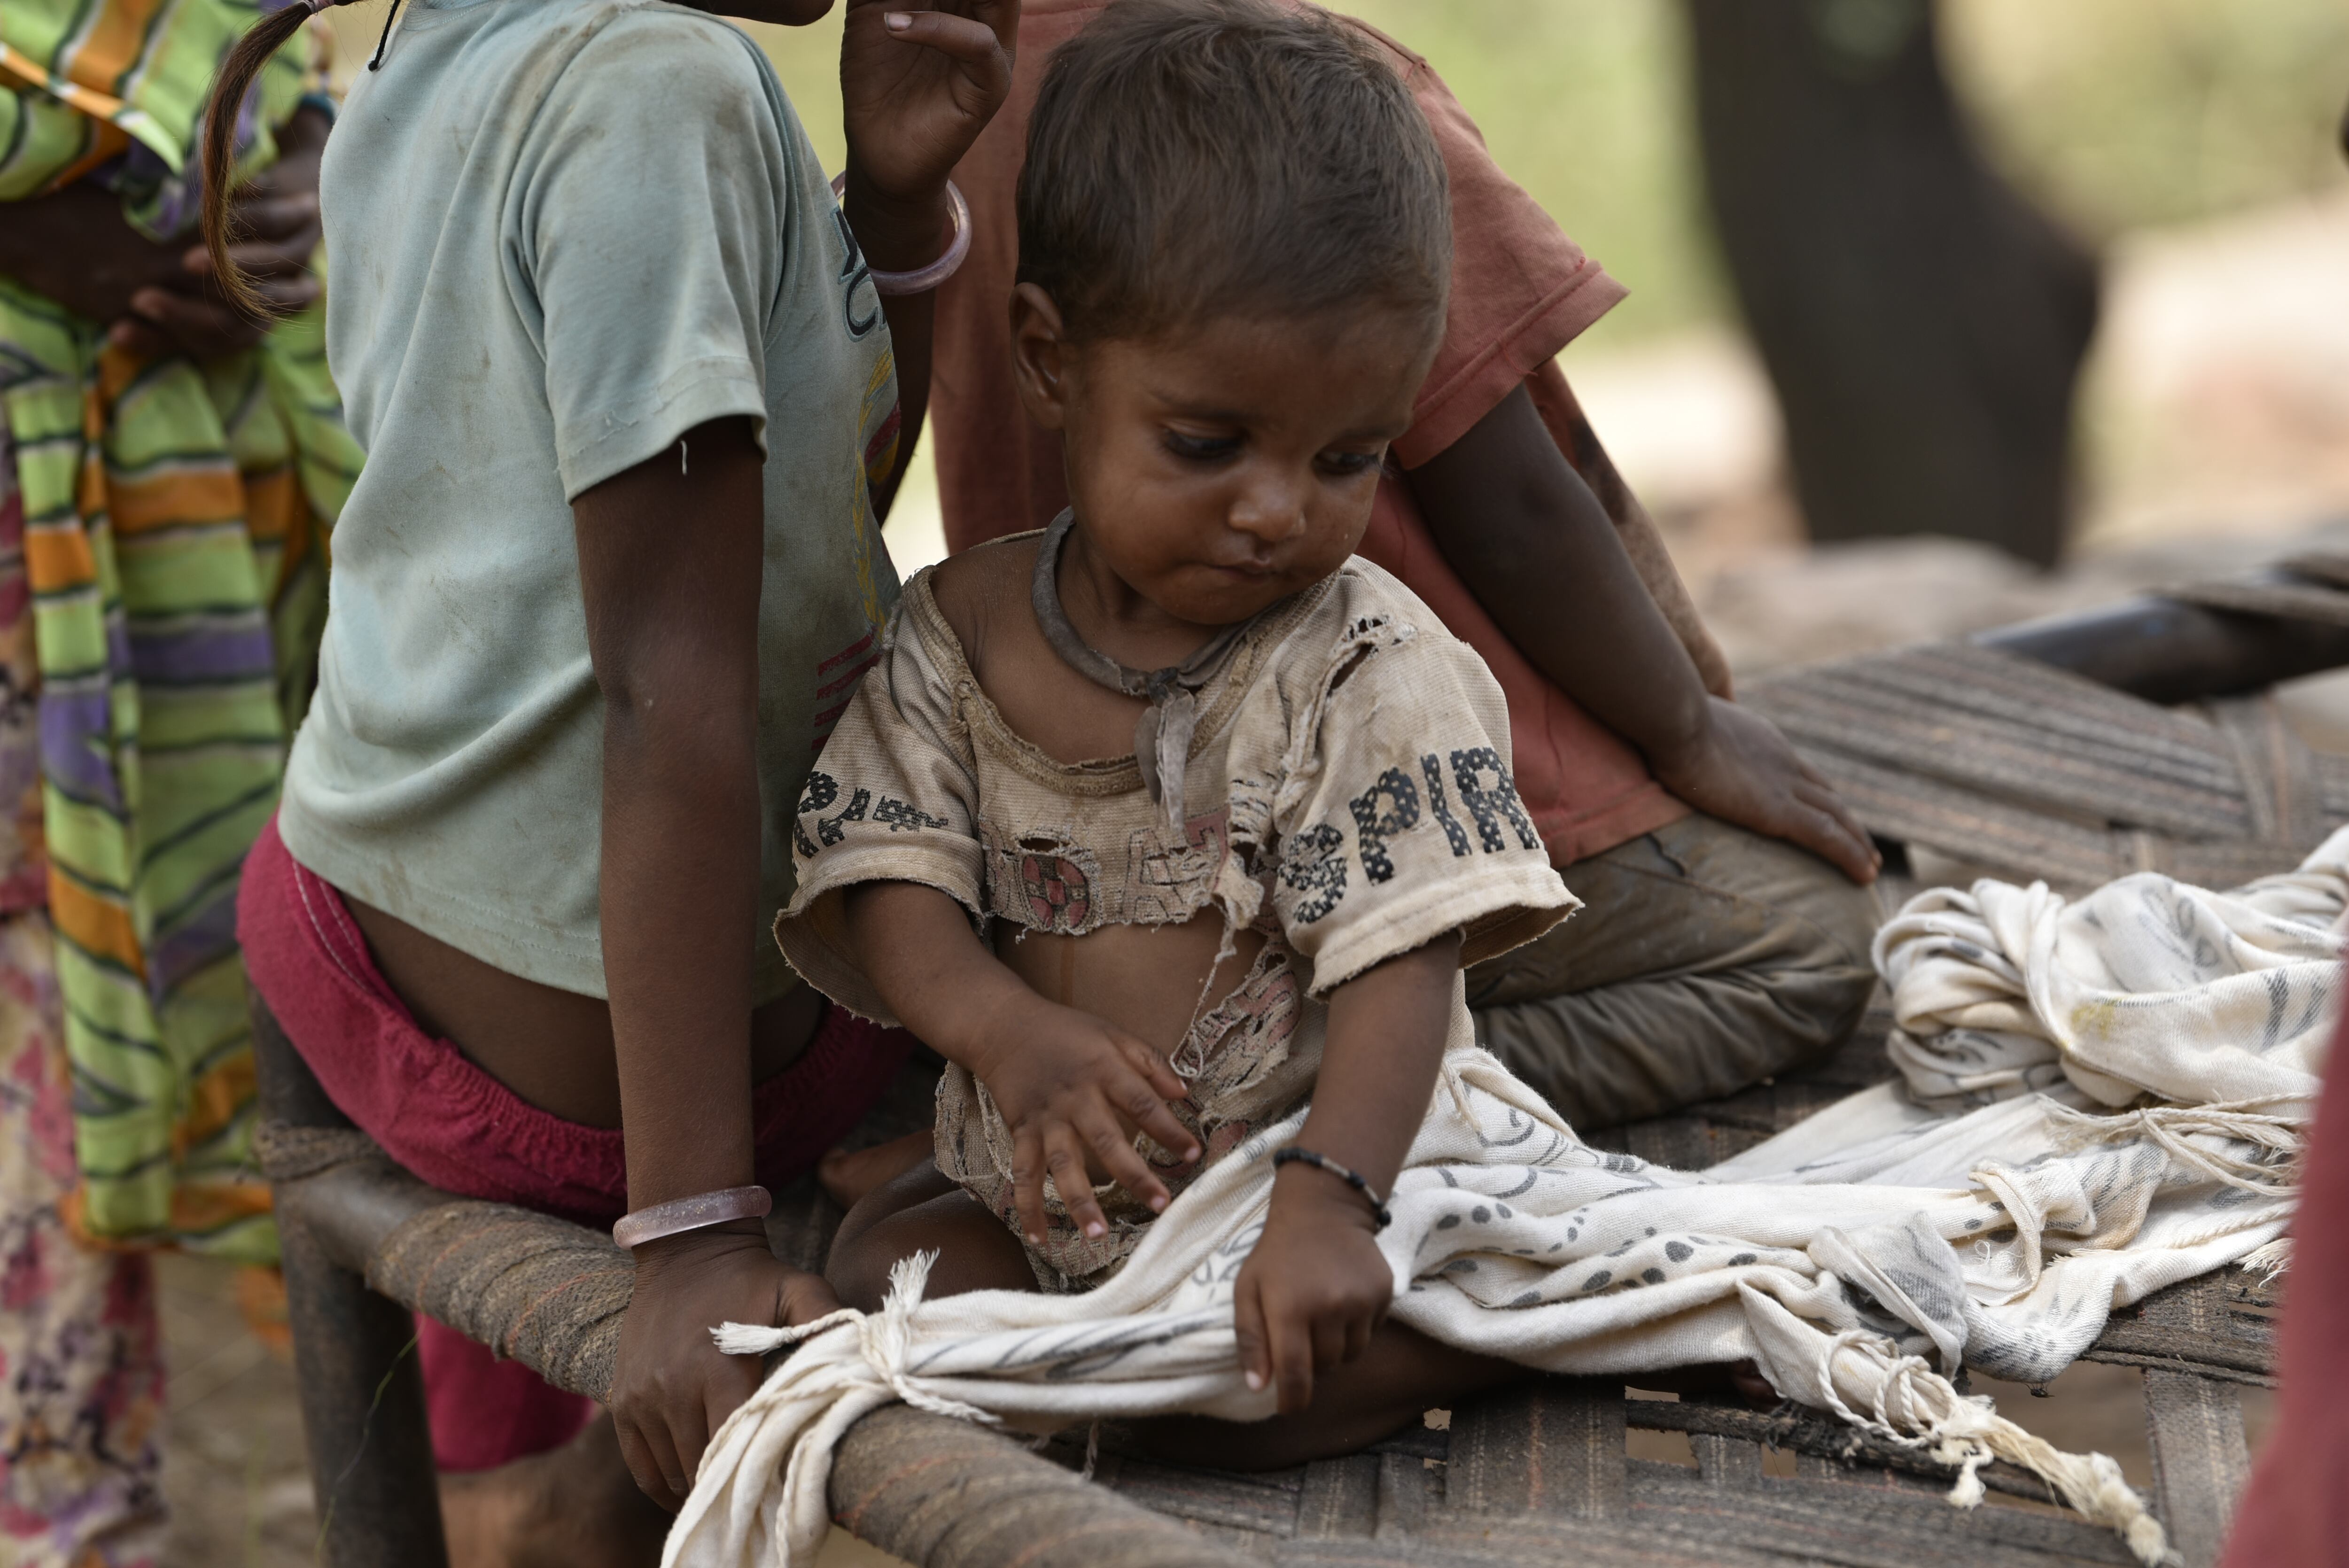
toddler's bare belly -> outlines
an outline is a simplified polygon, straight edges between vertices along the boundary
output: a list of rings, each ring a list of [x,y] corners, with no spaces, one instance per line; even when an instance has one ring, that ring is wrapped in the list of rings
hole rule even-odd
[[[995,951],[1039,995],[1092,1014],[1171,1054],[1198,1012],[1222,1000],[1242,979],[1267,939],[1259,933],[1244,930],[1237,934],[1235,954],[1215,964],[1225,929],[1220,913],[1211,906],[1181,925],[1111,924],[1081,935],[1039,934],[998,923]]]

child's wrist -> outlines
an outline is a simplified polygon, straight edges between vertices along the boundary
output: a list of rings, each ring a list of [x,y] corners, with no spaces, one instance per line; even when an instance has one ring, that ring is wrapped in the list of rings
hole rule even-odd
[[[979,980],[978,991],[953,1011],[963,1026],[948,1031],[948,1039],[931,1041],[933,1047],[984,1081],[992,1078],[1007,1050],[1030,1031],[1022,1027],[1023,1005],[1037,1003],[1036,995],[1007,972],[999,977],[990,975]]]
[[[725,1222],[659,1238],[631,1250],[639,1278],[647,1279],[660,1276],[675,1267],[689,1269],[710,1259],[747,1250],[768,1252],[770,1245],[762,1220],[750,1219]]]
[[[954,224],[951,204],[943,178],[933,188],[907,193],[884,192],[864,177],[852,158],[846,179],[845,208],[856,242],[868,263],[880,272],[912,273],[937,261],[953,240]]]
[[[1374,1235],[1378,1230],[1377,1216],[1371,1202],[1348,1184],[1326,1172],[1300,1162],[1283,1165],[1276,1173],[1271,1202],[1275,1212],[1319,1224],[1353,1224],[1366,1234]]]
[[[1647,738],[1640,748],[1651,769],[1660,775],[1679,774],[1697,765],[1713,742],[1714,731],[1711,697],[1703,695],[1665,732]]]

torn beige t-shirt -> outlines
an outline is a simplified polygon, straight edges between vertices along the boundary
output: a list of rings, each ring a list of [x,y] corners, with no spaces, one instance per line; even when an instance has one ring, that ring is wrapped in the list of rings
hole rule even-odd
[[[1331,988],[1386,959],[1458,930],[1464,967],[1530,940],[1577,908],[1519,800],[1508,770],[1508,720],[1501,691],[1477,655],[1385,571],[1359,559],[1263,616],[1202,693],[1183,794],[1192,808],[1178,835],[1149,796],[1133,757],[1064,765],[1013,733],[979,686],[922,573],[908,584],[872,669],[820,757],[794,820],[798,890],[776,928],[792,966],[833,1000],[867,1017],[895,1022],[857,962],[845,928],[843,892],[854,883],[894,879],[937,887],[967,908],[982,933],[996,919],[1038,932],[1079,934],[1112,923],[1180,923],[1215,904],[1228,926],[1263,931],[1267,945],[1235,989],[1201,1012],[1170,1056],[1192,1093],[1174,1108],[1207,1151],[1194,1171],[1162,1171],[1171,1190],[1310,1096]],[[937,1165],[1017,1230],[1011,1190],[1012,1136],[983,1085],[950,1065],[938,1088]],[[1048,1289],[1089,1287],[1130,1254],[1153,1216],[1121,1188],[1102,1189],[1110,1234],[1089,1241],[1050,1195],[1047,1240],[1030,1257]],[[1455,984],[1450,1044],[1474,1044],[1464,991]],[[1146,1138],[1138,1146],[1163,1169],[1172,1161]]]

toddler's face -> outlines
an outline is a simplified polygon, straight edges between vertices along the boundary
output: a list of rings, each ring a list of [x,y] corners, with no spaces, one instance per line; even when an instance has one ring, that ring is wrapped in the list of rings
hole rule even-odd
[[[1195,625],[1233,624],[1333,573],[1364,533],[1387,445],[1410,425],[1413,403],[1436,347],[1438,325],[1418,315],[1384,311],[1296,322],[1235,319],[1208,322],[1149,340],[1110,340],[1059,348],[1052,366],[1023,354],[1030,411],[1063,430],[1071,497],[1089,544],[1130,588],[1170,615]]]

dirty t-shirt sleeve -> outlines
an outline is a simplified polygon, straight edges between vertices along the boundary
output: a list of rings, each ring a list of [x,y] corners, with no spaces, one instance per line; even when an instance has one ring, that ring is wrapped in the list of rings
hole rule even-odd
[[[747,416],[764,450],[764,347],[782,273],[792,172],[782,140],[782,116],[742,37],[722,23],[665,8],[615,19],[581,50],[550,90],[519,157],[506,221],[507,281],[526,319],[535,315],[561,479],[567,498],[672,448],[694,426],[727,417]]]
[[[1396,460],[1408,469],[1441,454],[1627,293],[1495,160],[1475,124],[1430,66],[1409,56],[1405,77],[1434,136],[1448,175],[1454,254],[1444,336],[1416,400],[1412,428],[1392,445]]]
[[[1296,651],[1316,660],[1320,694],[1297,709],[1287,784],[1276,793],[1272,822],[1278,839],[1272,899],[1290,944],[1313,964],[1312,991],[1320,995],[1377,964],[1454,930],[1462,932],[1464,966],[1529,941],[1579,906],[1557,873],[1516,791],[1510,770],[1507,714],[1501,691],[1479,658],[1414,602],[1348,616],[1345,634],[1327,654]]]
[[[957,711],[953,681],[913,623],[928,605],[926,592],[909,592],[888,623],[881,661],[866,674],[818,759],[795,807],[792,833],[797,890],[776,923],[776,938],[796,972],[828,996],[858,1015],[893,1025],[896,1022],[863,971],[847,934],[843,894],[854,884],[881,881],[909,881],[938,889],[978,918],[982,906],[982,852],[977,831],[975,761]]]

